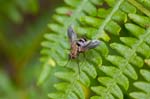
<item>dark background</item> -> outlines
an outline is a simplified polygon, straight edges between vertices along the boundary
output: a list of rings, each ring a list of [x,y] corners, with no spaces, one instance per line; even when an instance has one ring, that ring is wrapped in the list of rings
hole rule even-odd
[[[43,39],[44,41],[43,35],[48,31],[47,24],[52,21],[51,16],[55,11],[55,8],[63,4],[63,0],[0,0],[0,99],[47,99],[47,92],[48,92],[46,88],[39,86],[37,86],[37,80],[40,74],[42,67],[40,60],[40,52],[41,46],[40,44]]]

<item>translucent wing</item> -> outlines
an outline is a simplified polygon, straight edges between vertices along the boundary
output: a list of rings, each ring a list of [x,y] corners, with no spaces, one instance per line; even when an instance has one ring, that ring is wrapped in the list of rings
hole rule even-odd
[[[68,37],[71,43],[76,40],[77,40],[77,36],[72,27],[73,26],[69,26],[68,31],[67,30]]]
[[[89,40],[91,41],[86,41],[84,45],[82,46],[81,47],[86,50],[91,49],[97,47],[100,43],[100,41],[98,40]]]

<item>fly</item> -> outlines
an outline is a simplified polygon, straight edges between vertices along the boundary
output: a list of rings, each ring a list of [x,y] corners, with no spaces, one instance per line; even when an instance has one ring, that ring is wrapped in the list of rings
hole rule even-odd
[[[82,53],[90,49],[97,47],[100,43],[100,41],[98,40],[87,40],[84,38],[80,38],[78,41],[77,36],[72,27],[71,25],[68,29],[68,32],[67,32],[70,43],[71,49],[69,56],[69,59],[73,59],[78,58],[76,57],[80,54],[78,53]]]
[[[86,51],[90,49],[92,49],[96,47],[100,44],[100,41],[98,40],[86,40],[85,38],[81,38],[79,39],[78,40],[77,35],[73,29],[71,25],[70,27],[69,27],[67,32],[70,44],[71,50],[70,48],[69,59],[76,59],[79,55],[80,53],[84,53]],[[78,65],[79,72],[80,74],[79,63]]]

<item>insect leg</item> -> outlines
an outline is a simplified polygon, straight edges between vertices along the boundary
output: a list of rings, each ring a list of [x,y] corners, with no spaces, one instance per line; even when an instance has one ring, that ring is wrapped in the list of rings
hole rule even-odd
[[[65,67],[66,67],[71,60],[72,59],[68,59],[67,63],[64,65],[62,66]]]
[[[84,59],[80,66],[83,65],[86,60],[87,60],[86,57],[85,53],[82,53],[84,58]]]
[[[77,58],[78,70],[79,76],[80,74],[80,70],[79,61],[78,56]]]
[[[83,53],[83,57],[85,58],[86,61],[86,55],[87,54]]]

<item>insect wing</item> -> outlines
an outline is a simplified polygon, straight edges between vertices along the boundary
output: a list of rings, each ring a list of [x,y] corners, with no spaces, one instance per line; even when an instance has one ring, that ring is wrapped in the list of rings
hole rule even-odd
[[[71,43],[76,40],[77,40],[77,36],[72,27],[71,25],[68,29],[67,33],[68,35],[68,37]]]
[[[100,43],[100,41],[98,40],[89,40],[91,41],[86,41],[84,45],[85,46],[81,46],[86,50],[91,49],[97,47]]]

